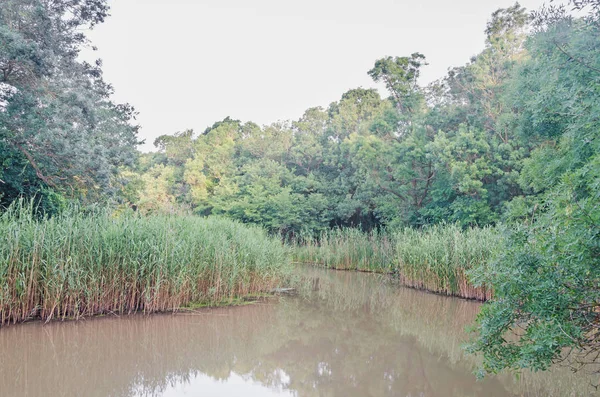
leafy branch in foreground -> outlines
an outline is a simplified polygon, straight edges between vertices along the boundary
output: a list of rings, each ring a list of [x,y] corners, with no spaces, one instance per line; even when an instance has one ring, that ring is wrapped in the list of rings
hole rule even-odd
[[[578,174],[566,176],[561,184],[546,197],[546,210],[533,226],[519,228],[509,237],[506,251],[497,261],[474,272],[476,280],[494,285],[494,300],[483,307],[479,317],[478,338],[470,347],[471,351],[484,353],[484,371],[495,373],[505,368],[515,369],[528,368],[536,370],[547,370],[551,364],[559,362],[568,363],[573,369],[600,372],[598,361],[600,353],[600,191],[600,156]],[[594,190],[593,194],[580,199],[581,190]]]
[[[509,237],[505,253],[494,262],[471,272],[475,280],[494,286],[494,300],[483,308],[478,321],[478,335],[470,350],[484,354],[484,372],[496,373],[505,368],[516,370],[522,369],[545,370],[554,363],[566,363],[574,369],[600,373],[600,188],[600,85],[596,71],[600,66],[600,30],[598,25],[587,20],[565,19],[551,25],[536,34],[528,43],[531,59],[522,65],[514,81],[514,89],[520,92],[521,99],[516,102],[522,113],[522,129],[533,139],[542,139],[544,143],[535,149],[525,163],[519,179],[523,189],[536,195],[534,222],[516,229]],[[555,46],[558,41],[573,58]]]

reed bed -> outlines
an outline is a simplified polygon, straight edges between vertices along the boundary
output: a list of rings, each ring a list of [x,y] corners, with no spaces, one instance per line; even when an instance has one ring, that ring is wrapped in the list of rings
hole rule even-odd
[[[318,238],[298,239],[292,243],[295,261],[316,264],[329,268],[388,273],[395,273],[404,285],[443,294],[471,299],[486,300],[492,298],[492,291],[484,286],[476,286],[471,283],[467,275],[470,270],[476,267],[485,265],[502,247],[501,233],[493,227],[462,229],[456,225],[440,225],[421,230],[407,228],[397,231],[363,233],[356,229],[338,229],[322,233]]]
[[[153,312],[175,310],[191,303],[217,304],[250,294],[265,292],[280,285],[290,275],[289,254],[279,240],[269,237],[262,228],[244,225],[227,219],[171,215],[143,216],[131,213],[115,216],[107,210],[87,211],[73,208],[51,218],[37,219],[31,206],[19,203],[0,214],[0,325],[38,318],[43,320],[73,318],[109,313]]]
[[[295,261],[322,265],[328,268],[348,270],[355,270],[379,272],[388,272],[393,270],[395,256],[392,238],[391,234],[374,231],[369,233],[365,233],[355,228],[339,228],[325,231],[316,238],[301,238],[292,242]]]

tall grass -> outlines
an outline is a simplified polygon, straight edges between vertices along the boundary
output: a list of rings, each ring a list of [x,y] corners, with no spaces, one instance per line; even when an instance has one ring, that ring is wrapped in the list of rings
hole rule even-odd
[[[497,229],[489,227],[463,230],[455,225],[439,225],[422,230],[408,229],[391,232],[377,232],[365,233],[355,229],[338,229],[325,232],[316,239],[306,239],[295,241],[293,247],[295,261],[318,264],[329,268],[365,271],[396,273],[404,285],[439,293],[473,299],[486,300],[491,298],[492,291],[484,287],[476,287],[469,282],[467,272],[475,266],[483,265],[493,257],[502,246],[501,234]]]
[[[0,325],[35,318],[47,319],[85,316],[103,313],[153,312],[177,309],[192,302],[215,303],[241,296],[266,291],[279,285],[289,272],[289,260],[287,251],[278,240],[268,237],[264,230],[224,219],[160,215],[146,217],[133,214],[127,214],[115,217],[108,211],[101,210],[85,213],[76,207],[49,219],[37,219],[31,207],[19,202],[0,215]]]
[[[354,270],[384,272],[392,271],[395,258],[392,235],[375,231],[369,233],[365,233],[355,228],[339,228],[325,231],[316,238],[307,238],[295,240],[293,244],[294,259],[299,262],[317,264],[330,268],[349,270]]]

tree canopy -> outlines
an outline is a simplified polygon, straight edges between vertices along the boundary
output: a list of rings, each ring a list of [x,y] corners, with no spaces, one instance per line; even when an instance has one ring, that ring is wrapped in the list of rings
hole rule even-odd
[[[119,167],[133,164],[136,156],[137,128],[131,124],[135,112],[132,106],[114,103],[109,99],[113,88],[102,79],[101,61],[91,64],[78,60],[78,54],[86,39],[81,31],[102,22],[107,15],[108,7],[105,0],[7,0],[0,3],[0,163],[0,203],[5,205],[20,196],[37,196],[47,209],[59,204],[62,197],[76,197],[89,201],[97,201],[103,197],[114,196],[123,184],[118,173]]]
[[[386,87],[390,97],[382,98],[377,90],[361,88],[351,89],[326,108],[310,108],[299,120],[265,126],[224,119],[200,134],[189,131],[161,137],[156,142],[159,153],[147,155],[144,167],[137,170],[143,175],[148,169],[155,180],[166,178],[165,191],[153,193],[200,214],[223,214],[246,222],[261,223],[273,231],[288,234],[313,234],[332,226],[357,226],[367,230],[389,226],[422,226],[449,221],[468,226],[495,224],[503,219],[507,202],[526,194],[518,180],[523,163],[536,144],[513,127],[518,118],[507,98],[515,66],[528,57],[524,44],[529,18],[523,7],[516,6],[494,12],[486,30],[486,48],[466,65],[451,70],[447,77],[425,88],[418,84],[419,75],[427,63],[424,54],[416,53],[403,57],[386,57],[376,60],[368,74]],[[160,200],[148,200],[156,204],[148,211],[160,211]],[[139,197],[149,197],[149,191]]]

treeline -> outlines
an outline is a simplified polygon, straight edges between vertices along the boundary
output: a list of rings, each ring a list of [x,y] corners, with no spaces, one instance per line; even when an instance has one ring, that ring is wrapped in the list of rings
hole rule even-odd
[[[309,108],[299,120],[263,126],[226,118],[197,135],[191,130],[159,137],[155,142],[159,152],[143,155],[133,175],[139,186],[129,199],[145,212],[159,212],[187,208],[198,214],[221,214],[245,222],[262,224],[272,231],[291,234],[320,232],[334,226],[359,226],[368,230],[382,226],[419,226],[448,222],[469,226],[494,224],[503,220],[532,217],[546,189],[556,184],[562,173],[576,164],[560,143],[570,132],[590,123],[595,116],[585,110],[595,94],[588,84],[596,72],[575,59],[593,54],[596,35],[592,28],[575,21],[568,26],[541,28],[528,35],[532,27],[530,15],[518,5],[494,13],[486,28],[486,48],[464,66],[451,69],[445,78],[426,87],[419,86],[418,77],[427,60],[422,54],[378,59],[368,73],[375,81],[384,83],[390,95],[383,99],[376,90],[359,88],[348,91],[327,108]],[[577,51],[570,58],[560,50]],[[573,147],[573,153],[585,154]]]
[[[0,3],[0,205],[5,207],[19,197],[36,197],[45,212],[57,212],[69,198],[89,202],[108,201],[152,214],[188,210],[200,215],[219,214],[250,223],[260,224],[275,232],[291,235],[315,235],[334,226],[358,226],[368,231],[383,226],[422,226],[444,222],[483,226],[509,220],[530,220],[543,209],[547,191],[560,184],[564,175],[576,169],[592,168],[597,146],[597,25],[588,19],[566,20],[555,10],[538,13],[534,19],[519,5],[494,12],[486,28],[486,48],[463,66],[451,69],[446,77],[424,88],[418,85],[419,74],[427,62],[422,54],[378,59],[368,74],[386,86],[390,97],[382,98],[376,90],[359,88],[348,91],[327,108],[309,108],[299,120],[263,126],[227,118],[197,134],[191,130],[159,137],[155,142],[159,152],[139,155],[132,107],[110,102],[111,86],[102,80],[101,62],[91,65],[78,60],[79,49],[87,42],[80,29],[102,22],[109,11],[104,1],[87,0],[44,2],[37,0],[10,0]]]

